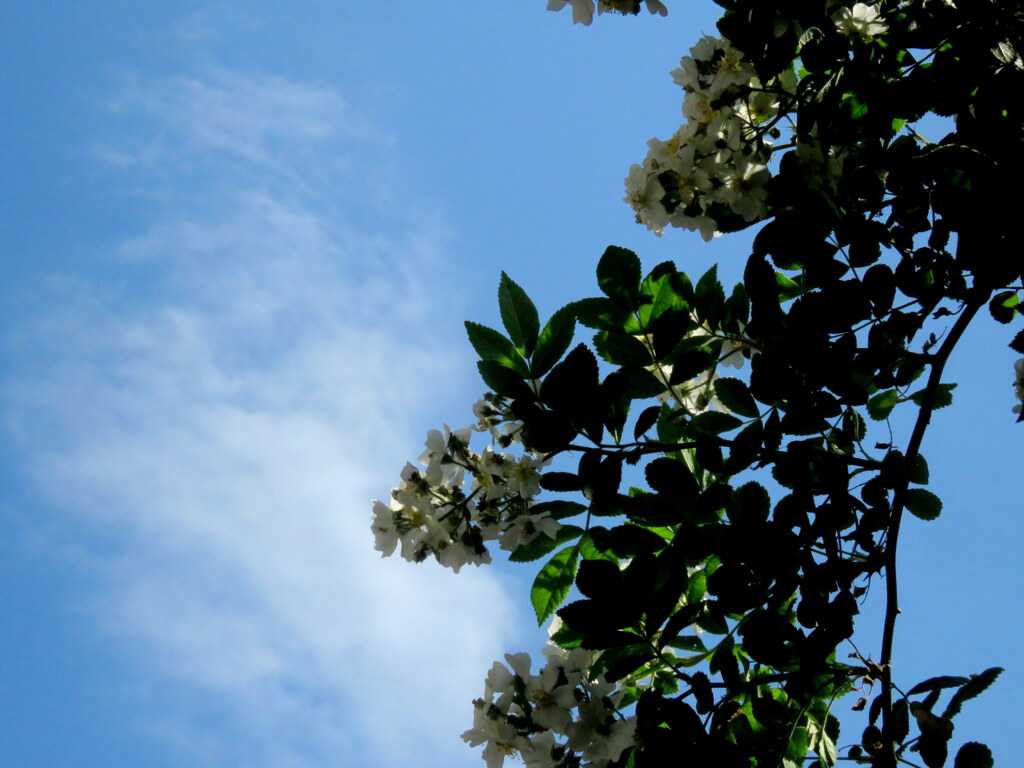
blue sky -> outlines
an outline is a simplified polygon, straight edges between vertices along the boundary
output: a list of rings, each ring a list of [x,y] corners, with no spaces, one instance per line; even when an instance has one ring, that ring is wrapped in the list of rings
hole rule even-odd
[[[652,135],[668,135],[678,123],[680,95],[667,74],[701,33],[713,31],[716,8],[710,2],[674,3],[670,18],[600,19],[588,30],[545,10],[542,0],[509,3],[189,2],[4,3],[0,81],[0,345],[0,616],[0,767],[321,766],[476,766],[480,757],[459,742],[488,666],[506,651],[539,650],[527,598],[530,571],[501,565],[459,573],[377,558],[369,531],[369,499],[386,494],[431,427],[468,424],[480,388],[461,324],[466,317],[493,324],[498,271],[505,269],[548,311],[594,290],[593,266],[608,243],[634,248],[649,266],[670,258],[697,274],[718,260],[726,280],[739,278],[744,236],[703,244],[695,234],[671,232],[659,240],[632,222],[621,181]],[[958,410],[938,413],[925,451],[946,510],[935,524],[910,520],[903,538],[904,612],[897,639],[907,685],[930,675],[1009,668],[999,685],[965,712],[957,734],[990,741],[999,757],[1015,746],[1009,691],[1020,684],[1021,525],[1016,514],[1021,430],[1012,423],[1012,361],[1007,330],[986,321],[973,330],[954,360]]]

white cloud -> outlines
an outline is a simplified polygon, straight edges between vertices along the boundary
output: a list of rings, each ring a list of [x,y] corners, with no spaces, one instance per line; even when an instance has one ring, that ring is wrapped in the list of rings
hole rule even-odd
[[[103,156],[132,169],[133,181],[160,202],[151,226],[119,246],[124,293],[84,277],[55,288],[37,321],[45,371],[14,386],[7,418],[22,436],[40,485],[60,508],[118,536],[120,552],[106,564],[111,593],[97,597],[97,616],[133,653],[144,671],[183,696],[215,702],[226,714],[217,728],[205,722],[203,708],[169,707],[151,729],[190,755],[182,764],[288,766],[335,764],[400,765],[476,765],[480,758],[457,742],[486,669],[509,633],[509,601],[490,571],[451,574],[437,567],[378,560],[368,528],[370,498],[386,494],[405,457],[414,455],[422,438],[418,415],[435,401],[450,399],[451,381],[473,371],[459,348],[458,308],[440,308],[443,231],[427,214],[406,210],[404,221],[377,226],[374,205],[385,198],[379,169],[360,160],[366,145],[382,139],[330,88],[213,68],[196,76],[138,84],[116,99],[118,110],[135,118],[130,139],[106,139]],[[369,208],[353,209],[359,196],[332,193],[371,189]]]

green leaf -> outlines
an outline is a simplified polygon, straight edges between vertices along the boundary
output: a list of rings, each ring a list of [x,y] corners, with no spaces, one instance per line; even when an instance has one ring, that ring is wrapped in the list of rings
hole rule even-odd
[[[502,271],[498,293],[499,311],[504,326],[515,346],[526,356],[532,355],[537,341],[539,330],[539,317],[535,306],[524,290]]]
[[[679,635],[666,643],[666,646],[690,652],[699,652],[706,653],[707,649],[702,640],[697,635]]]
[[[624,326],[631,316],[629,312],[608,298],[602,297],[594,297],[575,301],[569,305],[573,311],[580,323],[587,327],[600,330],[622,330]]]
[[[539,379],[551,369],[562,357],[568,349],[574,337],[576,317],[576,310],[571,304],[555,312],[545,325],[540,335],[530,363],[531,378]]]
[[[530,509],[531,514],[545,514],[557,520],[573,517],[586,512],[587,507],[576,502],[561,500],[551,500],[532,505]],[[576,478],[577,487],[572,490],[578,490],[582,487],[579,483],[577,476],[570,473],[560,473]],[[542,478],[548,476],[545,473]]]
[[[904,501],[906,508],[916,517],[928,521],[936,519],[940,514],[943,504],[937,495],[925,489],[913,488],[905,492]]]
[[[686,431],[692,434],[701,435],[715,435],[733,430],[742,425],[742,421],[734,416],[714,411],[707,411],[692,418],[686,425]]]
[[[1018,312],[1017,307],[1020,301],[1019,295],[1014,291],[1002,291],[994,296],[989,304],[989,309],[993,318],[999,322],[1005,324],[1010,323]]]
[[[644,367],[652,364],[651,354],[645,345],[634,336],[619,332],[600,331],[594,336],[594,346],[599,355],[608,362],[618,366],[631,367]]]
[[[565,525],[560,528],[554,538],[541,534],[528,543],[520,546],[508,556],[511,562],[530,562],[538,559],[554,549],[560,544],[576,539],[584,533],[583,529],[577,526]]]
[[[809,735],[807,727],[800,727],[791,729],[790,737],[786,747],[786,757],[797,763],[801,763],[807,754],[809,743]]]
[[[496,362],[513,370],[525,378],[530,374],[525,361],[513,343],[499,332],[488,327],[466,320],[465,325],[470,342],[481,359]]]
[[[956,755],[953,768],[994,768],[994,760],[990,749],[985,745],[978,742],[967,742],[960,749]]]
[[[600,259],[597,268],[598,284],[604,294],[623,307],[632,310],[637,308],[641,274],[641,264],[635,252],[616,246],[609,246]]]
[[[609,551],[605,549],[598,548],[594,542],[592,534],[597,534],[605,530],[603,527],[595,526],[582,536],[578,545],[581,557],[587,560],[608,560],[617,563],[619,562],[619,558]]]
[[[993,667],[971,677],[968,683],[962,686],[952,697],[942,716],[946,719],[950,719],[961,711],[962,704],[966,701],[974,698],[986,690],[996,679],[1003,672],[1003,668]]]
[[[930,474],[927,462],[921,454],[916,454],[914,458],[913,463],[910,469],[910,482],[921,485],[929,484]]]
[[[834,766],[838,760],[838,756],[835,743],[822,726],[819,725],[813,721],[808,721],[808,731],[810,738],[809,746],[819,757],[819,765],[827,767]]]
[[[804,288],[799,284],[780,271],[776,271],[775,274],[779,298],[783,301],[788,301],[797,297],[804,293]]]
[[[578,544],[562,550],[552,557],[538,574],[531,589],[531,601],[538,619],[538,625],[542,626],[567,596],[575,576],[578,559]]]
[[[577,474],[573,473],[558,471],[545,472],[541,475],[540,484],[543,489],[558,492],[574,492],[582,490],[583,486],[583,481]]]
[[[746,417],[755,418],[759,416],[759,410],[745,383],[736,378],[726,377],[715,380],[713,385],[718,398],[724,406],[733,412]]]
[[[868,413],[871,418],[875,420],[886,420],[899,400],[899,393],[894,389],[890,389],[876,394],[870,398],[867,404]]]
[[[936,388],[933,408],[937,410],[951,405],[953,400],[952,396],[952,392],[958,385],[954,383],[952,384],[939,384]],[[909,399],[919,406],[924,405],[924,399],[927,388],[918,391],[910,395]]]
[[[477,365],[481,378],[493,393],[514,399],[536,400],[536,396],[526,383],[523,376],[510,368],[492,360],[479,360]]]
[[[650,406],[640,413],[634,426],[634,438],[638,440],[643,435],[652,427],[656,424],[661,412],[661,406]]]
[[[714,321],[726,300],[724,290],[717,276],[717,265],[711,267],[699,280],[695,288],[695,304],[694,308],[699,318],[703,321]],[[717,324],[712,323],[713,328]]]

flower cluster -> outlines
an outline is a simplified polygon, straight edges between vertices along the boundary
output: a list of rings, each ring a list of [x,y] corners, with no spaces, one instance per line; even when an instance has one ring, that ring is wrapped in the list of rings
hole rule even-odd
[[[592,24],[595,7],[595,0],[549,0],[547,7],[549,11],[560,11],[567,5],[571,5],[573,14],[573,22],[588,25]],[[617,12],[624,14],[635,14],[639,12],[641,3],[637,0],[597,0],[597,13]],[[643,0],[649,13],[666,16],[668,11],[665,5],[659,0]]]
[[[617,707],[623,695],[615,686],[592,674],[591,667],[596,653],[577,648],[567,652],[550,643],[546,649],[547,663],[537,674],[531,674],[531,660],[527,653],[506,654],[507,666],[495,661],[486,679],[484,697],[474,701],[474,726],[461,737],[472,746],[485,744],[483,756],[489,768],[501,768],[506,756],[520,755],[528,768],[561,768],[584,765],[600,768],[618,759],[634,743],[636,717],[619,714]]]
[[[401,483],[392,490],[389,504],[374,499],[372,527],[376,550],[389,557],[399,545],[403,559],[419,563],[432,554],[438,562],[457,571],[464,565],[490,563],[490,554],[484,542],[497,539],[501,548],[511,551],[543,534],[554,538],[561,524],[545,514],[531,513],[532,499],[540,492],[540,472],[548,459],[528,451],[519,457],[487,446],[480,454],[470,449],[472,432],[488,432],[500,449],[516,442],[521,425],[509,416],[506,403],[492,395],[473,406],[478,424],[458,430],[430,430],[418,467],[408,462],[401,474]]]
[[[649,152],[642,164],[633,164],[626,180],[626,201],[635,209],[637,220],[659,235],[669,225],[700,232],[706,242],[725,226],[736,228],[736,221],[753,222],[765,216],[772,145],[770,139],[779,136],[775,125],[787,108],[797,80],[792,69],[765,85],[760,82],[753,67],[727,39],[705,36],[681,61],[681,67],[671,73],[675,82],[684,89],[683,115],[687,120],[667,142],[655,138],[648,142]]]

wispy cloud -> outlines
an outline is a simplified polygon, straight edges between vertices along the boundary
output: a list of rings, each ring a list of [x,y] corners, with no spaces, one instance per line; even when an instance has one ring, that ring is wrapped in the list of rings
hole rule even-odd
[[[112,100],[121,129],[99,141],[104,159],[128,170],[132,185],[159,202],[151,224],[117,246],[121,290],[83,275],[51,290],[34,327],[43,363],[9,388],[9,423],[20,433],[40,488],[63,510],[118,536],[118,554],[104,564],[111,590],[97,599],[97,617],[134,652],[141,669],[193,704],[168,707],[150,727],[200,765],[316,766],[330,764],[403,765],[478,763],[456,740],[472,715],[469,704],[507,629],[510,604],[490,572],[474,571],[456,576],[433,566],[379,560],[370,547],[368,500],[383,493],[422,438],[416,417],[470,366],[455,354],[458,312],[437,307],[444,229],[428,212],[409,211],[386,229],[375,220],[388,193],[375,157],[389,143],[330,87],[213,67],[192,76],[133,84]],[[223,713],[217,729],[208,723],[211,706]]]

